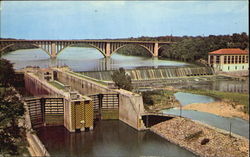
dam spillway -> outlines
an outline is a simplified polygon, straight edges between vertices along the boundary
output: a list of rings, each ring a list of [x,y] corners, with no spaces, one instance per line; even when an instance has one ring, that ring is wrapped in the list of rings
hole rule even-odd
[[[158,80],[167,79],[178,77],[200,76],[207,75],[213,75],[213,70],[209,67],[195,67],[193,68],[189,67],[185,67],[169,68],[165,67],[163,68],[157,68],[129,69],[125,70],[127,74],[131,76],[132,81],[154,80]],[[108,81],[112,81],[112,80],[111,76],[114,71],[115,70],[112,70],[108,71],[98,71],[80,72],[80,73],[85,75],[99,80]]]

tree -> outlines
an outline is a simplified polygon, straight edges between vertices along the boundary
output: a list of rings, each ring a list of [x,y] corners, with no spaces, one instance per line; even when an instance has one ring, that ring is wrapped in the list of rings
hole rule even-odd
[[[25,128],[19,125],[19,120],[23,115],[25,111],[23,104],[17,95],[17,92],[12,88],[8,88],[4,93],[0,93],[0,154],[5,155],[23,155],[24,152],[27,151],[26,148],[27,143],[26,142],[26,132]]]
[[[19,120],[23,115],[25,111],[23,104],[20,99],[20,98],[17,93],[13,87],[9,87],[13,84],[15,73],[13,67],[13,66],[9,61],[4,59],[0,59],[0,85],[4,86],[0,88],[0,156],[2,155],[6,156],[15,155],[23,155],[25,151],[26,152],[27,152],[26,145],[26,131],[24,127],[20,126]]]
[[[13,64],[10,63],[10,61],[1,58],[0,61],[0,84],[5,87],[10,86],[12,84],[13,84],[14,79],[15,75],[14,69],[13,68]]]
[[[119,68],[119,70],[115,71],[111,76],[113,81],[114,81],[116,86],[119,88],[121,88],[127,90],[132,91],[133,88],[132,85],[131,77],[127,74],[126,73],[124,69],[125,68]]]

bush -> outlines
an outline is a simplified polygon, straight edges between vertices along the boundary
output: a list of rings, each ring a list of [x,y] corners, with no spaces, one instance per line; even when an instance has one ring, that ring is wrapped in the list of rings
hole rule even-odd
[[[131,77],[127,74],[126,73],[124,69],[125,68],[119,68],[119,70],[115,71],[111,76],[113,81],[114,81],[116,86],[119,88],[126,89],[124,90],[132,91],[133,88],[132,85]]]

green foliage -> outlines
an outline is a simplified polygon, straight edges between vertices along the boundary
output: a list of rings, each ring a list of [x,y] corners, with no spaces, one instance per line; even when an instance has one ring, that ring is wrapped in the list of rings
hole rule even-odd
[[[154,90],[156,91],[148,91],[142,92],[142,94],[143,102],[147,105],[154,105],[155,103],[155,101],[153,97],[155,95],[160,95],[162,97],[163,96],[162,92],[158,90],[159,91]]]
[[[239,93],[226,92],[218,91],[207,90],[195,89],[185,89],[184,92],[187,92],[195,94],[205,95],[213,97],[219,99],[224,99],[229,100],[235,103],[240,104],[245,106],[244,111],[245,113],[249,113],[249,94]]]
[[[17,50],[22,49],[31,49],[36,48],[38,47],[28,43],[27,44],[21,43],[23,44],[15,44],[9,47],[8,47],[1,52],[2,54]]]
[[[111,76],[113,81],[114,81],[116,86],[119,88],[126,89],[124,90],[132,91],[133,88],[132,85],[131,77],[127,74],[126,73],[124,69],[125,68],[118,68],[120,69],[114,72],[113,73]]]
[[[7,155],[22,155],[26,150],[26,139],[25,134],[26,136],[25,128],[20,126],[19,125],[19,120],[23,115],[25,111],[23,104],[20,100],[16,93],[12,88],[8,88],[3,92],[0,93],[0,141],[0,154]]]
[[[162,102],[166,103],[165,104],[169,102],[172,97],[174,97],[174,93],[173,91],[161,90],[155,90],[153,91],[148,91],[142,92],[142,96],[144,104],[149,106],[157,104],[160,104]]]
[[[193,62],[199,59],[203,59],[207,60],[208,54],[208,53],[219,49],[226,48],[237,48],[244,49],[248,48],[248,41],[249,43],[248,35],[245,33],[238,34],[236,33],[232,35],[221,35],[217,36],[211,35],[207,37],[200,37],[202,36],[194,37],[182,37],[182,40],[176,43],[169,46],[163,46],[160,50],[159,54],[163,57],[180,60],[189,62]]]
[[[11,64],[8,60],[4,59],[1,58],[0,61],[0,84],[5,87],[12,85],[14,81],[15,73],[13,68],[13,64]]]
[[[141,56],[152,56],[152,55],[149,51],[142,47],[138,45],[137,45],[129,44],[131,45],[127,45],[117,50],[117,53],[126,55]]]

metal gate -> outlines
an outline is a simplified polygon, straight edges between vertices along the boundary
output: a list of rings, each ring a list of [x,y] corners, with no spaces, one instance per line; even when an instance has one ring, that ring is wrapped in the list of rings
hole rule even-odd
[[[42,105],[44,105],[44,120],[47,126],[48,125],[63,125],[64,121],[64,99],[62,98],[41,98]]]
[[[39,98],[28,98],[30,99],[25,99],[26,104],[27,102],[30,117],[32,128],[34,128],[44,125],[44,109],[41,104],[41,99]]]
[[[64,101],[63,103],[64,99],[62,98],[41,98],[36,97],[34,98],[29,98],[25,99],[25,103],[26,102],[28,106],[31,123],[32,127],[35,128],[45,125],[63,125],[64,107],[63,108]]]
[[[103,94],[89,95],[90,98],[92,98],[94,106],[94,119],[119,119],[119,94],[113,93],[106,93],[108,94]]]

